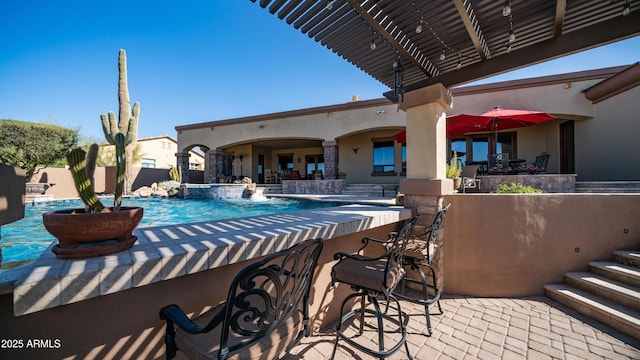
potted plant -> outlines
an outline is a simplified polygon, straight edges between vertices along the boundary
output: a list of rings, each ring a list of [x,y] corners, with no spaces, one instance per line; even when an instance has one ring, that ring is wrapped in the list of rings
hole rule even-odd
[[[140,105],[136,102],[131,111],[128,91],[126,67],[126,53],[121,48],[118,61],[119,75],[118,91],[119,109],[119,122],[113,112],[100,116],[106,141],[116,147],[116,183],[113,207],[105,207],[95,194],[93,178],[99,148],[97,144],[92,144],[87,152],[80,148],[71,148],[66,156],[79,195],[85,205],[85,209],[71,209],[54,211],[43,214],[43,222],[46,229],[58,239],[58,244],[51,249],[59,258],[75,258],[105,255],[130,248],[137,239],[132,233],[139,224],[143,215],[143,207],[125,207],[121,206],[125,184],[127,161],[126,146],[136,142]]]
[[[450,161],[450,162],[446,164],[446,177],[454,180],[454,190],[460,188],[461,180],[460,175],[462,170],[461,165],[458,161],[457,152],[453,151],[453,156]]]

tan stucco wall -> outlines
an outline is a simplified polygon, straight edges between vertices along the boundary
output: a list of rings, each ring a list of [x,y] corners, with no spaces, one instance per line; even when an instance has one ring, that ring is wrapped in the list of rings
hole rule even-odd
[[[627,195],[617,194],[542,194],[524,195],[466,194],[446,196],[445,203],[452,203],[445,222],[444,259],[445,293],[463,295],[504,297],[543,294],[543,286],[548,283],[561,282],[563,274],[568,271],[586,271],[588,261],[611,259],[613,250],[625,248],[637,250],[640,246],[640,224],[636,216],[640,211],[640,194]]]
[[[595,121],[579,121],[575,123],[576,147],[576,171],[581,179],[600,180],[640,180],[640,166],[638,166],[638,156],[640,149],[640,87],[636,87],[616,96],[594,104],[595,114]]]
[[[339,158],[340,170],[346,173],[346,180],[350,183],[354,184],[369,183],[373,184],[380,183],[398,183],[400,179],[405,178],[401,176],[402,168],[402,144],[395,142],[394,153],[395,176],[372,176],[373,168],[373,139],[386,139],[393,140],[393,136],[403,130],[399,129],[381,130],[374,130],[366,132],[354,134],[340,139]],[[354,146],[358,148],[357,153],[353,151]]]

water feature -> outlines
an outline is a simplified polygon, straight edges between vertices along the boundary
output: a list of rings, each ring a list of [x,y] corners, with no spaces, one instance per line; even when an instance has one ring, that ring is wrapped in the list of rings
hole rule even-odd
[[[338,203],[286,198],[266,197],[262,195],[255,194],[249,199],[238,199],[226,200],[163,198],[125,198],[122,206],[139,206],[144,208],[144,216],[139,227],[146,227],[205,221],[221,220],[231,218],[263,215],[339,205]],[[0,248],[3,258],[2,262],[8,262],[35,259],[56,239],[47,232],[42,223],[42,216],[44,212],[68,208],[79,208],[84,207],[80,200],[67,200],[47,202],[26,206],[24,219],[0,227]],[[112,203],[112,199],[106,199],[102,202],[106,204]]]

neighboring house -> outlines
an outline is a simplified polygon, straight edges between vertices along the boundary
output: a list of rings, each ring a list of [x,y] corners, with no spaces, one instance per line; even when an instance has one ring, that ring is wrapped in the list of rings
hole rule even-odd
[[[578,181],[617,180],[640,180],[640,167],[634,166],[633,159],[638,152],[640,101],[640,64],[633,65],[451,89],[454,107],[447,114],[481,114],[496,106],[513,109],[545,111],[557,118],[538,125],[500,132],[497,140],[488,133],[469,134],[448,141],[448,150],[468,151],[463,160],[486,160],[486,154],[498,148],[510,149],[511,156],[533,161],[537,155],[546,151],[550,156],[547,173],[576,173]],[[178,163],[185,163],[193,149],[199,147],[205,154],[205,181],[213,182],[221,176],[249,176],[259,183],[268,181],[264,174],[273,173],[287,176],[294,170],[307,179],[314,171],[321,170],[326,178],[335,178],[344,173],[349,183],[398,183],[405,175],[405,146],[393,137],[405,128],[407,114],[386,99],[377,99],[234,119],[178,126]]]
[[[157,136],[137,139],[140,149],[141,158],[139,162],[134,163],[134,166],[139,166],[145,168],[170,168],[176,165],[176,154],[178,150],[177,142],[173,137],[166,135]],[[189,170],[204,170],[204,159],[203,155],[195,151],[189,151]]]

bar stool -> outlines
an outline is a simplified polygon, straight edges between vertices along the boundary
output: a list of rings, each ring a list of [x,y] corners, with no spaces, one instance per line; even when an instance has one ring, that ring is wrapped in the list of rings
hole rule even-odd
[[[333,284],[340,282],[351,286],[354,292],[345,298],[341,306],[336,338],[332,355],[332,360],[335,355],[339,340],[342,339],[352,346],[363,352],[380,359],[388,357],[404,345],[409,359],[412,359],[406,341],[407,333],[400,304],[397,298],[393,295],[393,291],[403,277],[404,270],[402,256],[403,248],[418,218],[414,217],[402,224],[398,231],[390,233],[390,239],[385,241],[371,238],[363,238],[363,245],[355,255],[340,252],[335,254],[334,258],[339,261],[333,266],[331,274]],[[345,334],[342,329],[344,323],[354,316],[359,315],[359,336],[363,334],[364,329],[365,313],[376,315],[377,321],[378,349],[374,350],[357,342]],[[402,333],[401,339],[392,347],[385,349],[383,319],[396,325],[401,329]],[[377,257],[368,257],[360,254],[370,244],[381,244],[385,253]],[[345,307],[353,298],[360,298],[360,306],[344,314]],[[393,301],[398,312],[397,319],[387,313],[389,305]],[[381,310],[379,298],[381,296],[386,304],[385,309]],[[366,300],[373,304],[374,309],[367,308]]]
[[[402,281],[398,289],[394,293],[397,297],[413,303],[424,305],[428,336],[432,336],[432,327],[430,317],[429,305],[436,303],[438,307],[439,315],[443,313],[440,303],[441,291],[442,289],[437,286],[437,276],[435,271],[431,264],[433,257],[438,249],[436,242],[440,230],[442,226],[447,212],[451,204],[448,204],[439,211],[435,217],[432,224],[427,226],[416,225],[414,228],[414,234],[410,236],[403,252],[404,265],[415,271],[419,274],[420,279],[411,278],[407,276],[403,277]],[[407,282],[420,283],[422,287],[422,297],[418,298],[405,295],[405,286]],[[430,275],[428,280],[423,268],[427,269]]]

